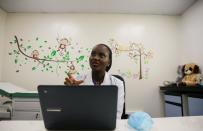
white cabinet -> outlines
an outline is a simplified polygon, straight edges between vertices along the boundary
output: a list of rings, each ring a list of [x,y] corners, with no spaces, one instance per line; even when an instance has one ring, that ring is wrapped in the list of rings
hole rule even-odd
[[[1,97],[0,98],[0,119],[4,119],[21,120],[35,120],[42,119],[41,111],[40,106],[38,95],[38,92],[36,91],[30,91],[24,88],[19,87],[10,83],[0,82],[0,96],[3,96]],[[6,102],[7,104],[8,102],[9,106],[5,105]],[[2,102],[2,107],[1,105]]]

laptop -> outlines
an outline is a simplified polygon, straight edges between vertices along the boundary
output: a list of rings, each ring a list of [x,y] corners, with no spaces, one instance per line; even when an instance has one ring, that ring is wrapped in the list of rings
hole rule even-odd
[[[114,130],[116,126],[117,103],[118,87],[113,85],[97,86],[90,85],[76,86],[54,85],[39,85],[38,90],[43,119],[44,121],[45,128],[49,130]]]

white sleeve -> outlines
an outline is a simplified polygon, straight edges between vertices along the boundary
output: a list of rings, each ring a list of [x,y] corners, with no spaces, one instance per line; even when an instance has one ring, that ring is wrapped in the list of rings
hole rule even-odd
[[[122,81],[114,77],[114,82],[116,83],[114,83],[118,88],[118,95],[117,110],[117,119],[121,119],[122,113],[123,113],[124,99],[124,85]]]
[[[83,80],[84,82],[79,85],[92,85],[90,82],[92,81],[88,78],[92,78],[88,75],[90,74],[88,73],[84,74],[81,74],[76,77],[76,80]]]

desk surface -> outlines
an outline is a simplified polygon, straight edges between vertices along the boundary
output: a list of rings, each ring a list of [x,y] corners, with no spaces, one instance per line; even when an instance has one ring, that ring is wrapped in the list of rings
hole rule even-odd
[[[203,116],[195,116],[191,117],[179,117],[161,118],[153,118],[154,124],[152,129],[150,130],[153,131],[203,131]],[[0,130],[3,131],[42,131],[46,131],[43,121],[0,121]],[[127,124],[127,120],[118,120],[117,122],[117,126],[115,131],[136,131]]]

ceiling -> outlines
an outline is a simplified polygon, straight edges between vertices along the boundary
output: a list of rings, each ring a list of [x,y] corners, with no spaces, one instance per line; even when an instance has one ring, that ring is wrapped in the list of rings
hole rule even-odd
[[[0,0],[0,8],[7,12],[12,13],[66,13],[122,13],[139,14],[172,15],[179,15],[183,14],[185,10],[186,10],[193,4],[198,0]]]

